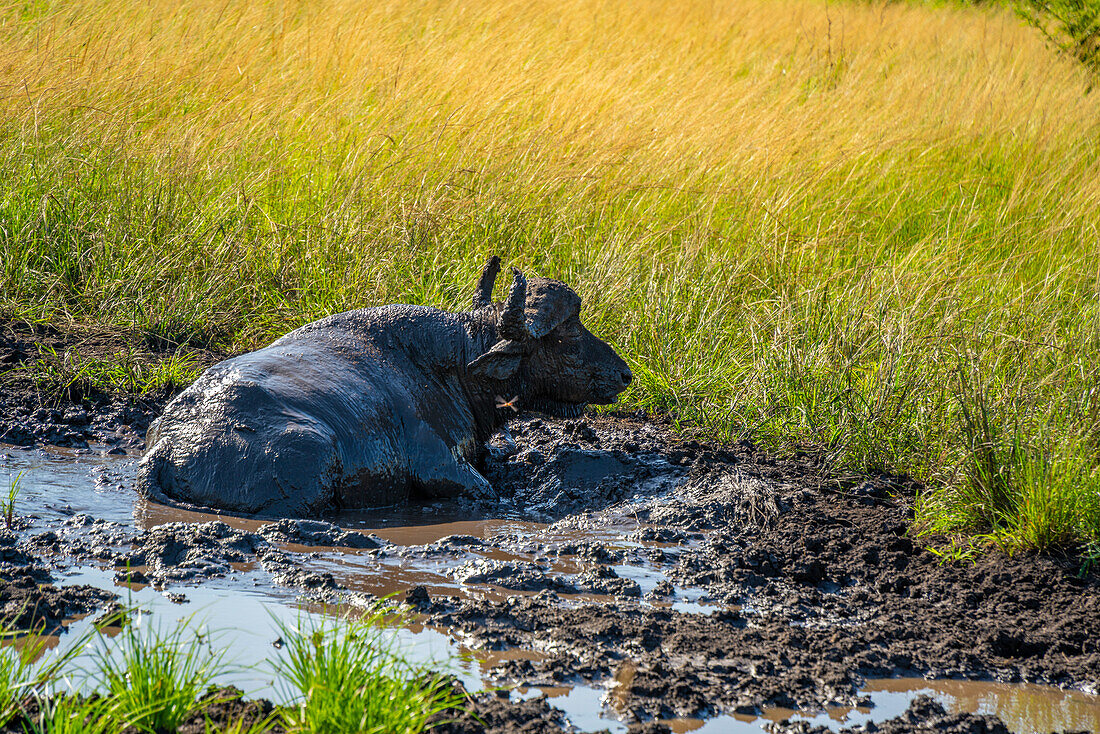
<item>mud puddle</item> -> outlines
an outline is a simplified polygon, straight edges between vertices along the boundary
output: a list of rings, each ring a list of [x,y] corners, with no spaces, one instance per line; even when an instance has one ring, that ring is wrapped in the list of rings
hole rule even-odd
[[[1100,732],[1100,698],[1079,692],[1026,684],[1015,685],[975,681],[928,681],[921,679],[869,680],[862,690],[867,701],[859,707],[830,707],[824,712],[805,713],[783,708],[767,709],[759,715],[721,715],[707,719],[678,718],[661,720],[674,734],[750,734],[769,730],[770,725],[782,722],[833,731],[882,723],[901,716],[919,696],[929,696],[951,713],[994,715],[1014,734],[1042,734],[1050,732]],[[628,725],[615,716],[615,688],[607,689],[578,685],[535,689],[517,688],[512,695],[519,698],[545,694],[552,705],[565,711],[570,721],[583,732],[607,731],[613,734],[628,732]]]
[[[535,420],[514,431],[520,450],[496,454],[487,472],[502,496],[493,503],[444,503],[336,516],[321,521],[265,520],[188,511],[142,502],[131,489],[136,459],[92,445],[87,449],[0,450],[0,483],[23,472],[16,513],[29,522],[9,545],[51,572],[58,584],[103,588],[148,610],[153,621],[192,617],[217,633],[241,667],[227,681],[256,696],[283,700],[262,661],[271,659],[278,620],[353,610],[386,595],[409,602],[417,622],[399,633],[418,661],[449,661],[450,670],[487,705],[503,685],[516,706],[543,701],[563,713],[543,716],[546,729],[624,732],[639,721],[658,720],[677,732],[839,729],[904,716],[921,695],[931,695],[947,710],[996,715],[1017,732],[1100,729],[1100,698],[1023,681],[1095,691],[1100,684],[1100,648],[1096,643],[1100,601],[1094,585],[1037,558],[1018,566],[945,567],[905,537],[911,515],[902,487],[870,479],[830,491],[812,462],[777,462],[748,448],[722,449],[675,440],[650,424],[608,420],[547,425]],[[448,731],[504,731],[518,722],[510,708],[488,726]],[[1004,684],[906,679],[905,675],[1011,681]],[[581,477],[566,471],[579,456],[590,470]],[[78,633],[92,623],[88,617],[69,623]]]
[[[287,691],[271,676],[270,663],[279,655],[280,625],[292,628],[308,617],[324,614],[354,613],[354,607],[347,604],[331,607],[303,602],[293,590],[274,588],[264,582],[261,572],[244,572],[232,579],[220,579],[186,590],[186,602],[179,602],[147,585],[116,584],[110,571],[88,566],[74,568],[58,575],[60,585],[86,584],[109,589],[120,595],[119,602],[129,608],[141,611],[131,615],[131,623],[143,624],[135,615],[140,614],[147,623],[170,631],[179,623],[198,633],[207,635],[215,648],[227,647],[229,670],[218,678],[218,684],[236,686],[255,698],[266,698],[277,703],[288,703]],[[441,632],[428,628],[393,630],[402,648],[415,661],[434,666],[455,676],[471,691],[484,688],[479,663],[469,651]],[[95,614],[68,624],[66,631],[51,647],[64,649],[68,639],[80,639],[95,623]],[[75,666],[91,667],[98,649],[93,646],[75,657]]]
[[[160,623],[184,621],[211,631],[230,647],[236,671],[220,682],[281,703],[282,695],[265,670],[280,623],[293,623],[300,614],[342,613],[381,597],[402,597],[417,587],[431,595],[500,600],[537,593],[537,588],[511,589],[508,575],[516,568],[530,576],[524,584],[554,589],[573,602],[596,602],[614,597],[615,588],[599,587],[589,593],[562,578],[579,575],[588,564],[577,556],[594,547],[620,561],[664,543],[642,543],[626,538],[641,525],[626,518],[580,530],[575,523],[561,527],[520,519],[503,507],[502,517],[473,519],[462,507],[412,507],[369,516],[360,512],[334,518],[342,530],[377,542],[377,547],[351,548],[317,542],[297,542],[293,535],[270,534],[272,546],[304,559],[313,574],[331,574],[333,588],[324,593],[281,583],[253,559],[227,560],[223,574],[145,583],[148,565],[124,566],[126,547],[139,542],[143,533],[180,523],[221,523],[242,534],[258,535],[277,523],[162,506],[142,500],[130,489],[137,459],[92,446],[88,449],[47,448],[0,451],[0,479],[10,482],[19,477],[18,513],[27,523],[20,533],[24,545],[54,551],[45,557],[59,586],[87,585],[115,592],[121,603],[138,608]],[[417,661],[443,665],[472,692],[508,684],[490,672],[504,661],[538,657],[527,650],[476,651],[436,628],[419,624],[400,633],[404,646]],[[619,583],[637,603],[694,613],[710,613],[716,606],[698,600],[706,594],[699,589],[681,589],[676,601],[642,598],[663,583],[676,593],[665,574],[643,565],[616,562],[603,582]],[[560,701],[571,718],[582,720],[598,717],[601,706],[587,704],[582,685],[576,695]],[[70,622],[63,637],[54,637],[50,647],[64,647],[65,640],[77,638],[93,625],[94,613]],[[51,547],[40,540],[57,535],[62,539]],[[546,686],[547,696],[563,690],[560,686]],[[552,553],[569,544],[571,553]],[[240,619],[249,619],[248,630],[240,628]]]

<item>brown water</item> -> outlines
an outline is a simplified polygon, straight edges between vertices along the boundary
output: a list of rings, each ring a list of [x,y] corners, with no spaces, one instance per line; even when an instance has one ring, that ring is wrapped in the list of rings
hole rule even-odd
[[[962,681],[928,681],[921,679],[888,679],[868,681],[864,689],[874,699],[876,694],[900,694],[908,698],[915,691],[927,693],[941,701],[949,711],[995,714],[1012,730],[1019,732],[1081,731],[1100,732],[1100,698],[1076,691],[1064,691],[1036,685]]]
[[[237,667],[223,679],[255,695],[284,701],[286,696],[270,672],[269,661],[280,653],[271,644],[279,635],[279,623],[292,624],[302,615],[339,613],[356,607],[358,594],[382,596],[423,584],[430,593],[500,598],[520,593],[493,586],[460,584],[451,574],[457,566],[475,558],[537,562],[554,574],[571,574],[581,570],[576,559],[546,553],[560,543],[594,539],[625,551],[645,549],[624,537],[638,527],[629,517],[596,527],[582,522],[547,525],[525,521],[503,506],[498,517],[474,519],[440,506],[360,513],[328,519],[344,527],[379,536],[391,543],[383,556],[361,551],[287,545],[287,550],[313,554],[307,564],[314,570],[329,572],[353,593],[337,608],[301,604],[297,590],[276,586],[262,569],[247,566],[230,576],[196,585],[173,585],[170,590],[186,594],[189,603],[176,605],[152,587],[116,586],[112,570],[82,565],[58,574],[60,583],[87,583],[112,590],[146,610],[150,624],[174,625],[182,621],[213,630]],[[789,710],[771,710],[760,717],[722,716],[708,720],[682,719],[668,721],[674,732],[760,732],[765,722],[794,717],[835,728],[890,718],[902,712],[917,693],[931,694],[952,710],[997,714],[1013,731],[1022,734],[1060,729],[1100,731],[1100,697],[1030,685],[896,679],[869,682],[865,690],[874,706],[868,709],[832,709],[823,713],[803,715]],[[25,535],[49,530],[80,511],[139,530],[170,522],[221,520],[241,530],[256,531],[265,521],[180,510],[141,501],[131,490],[135,459],[63,450],[6,450],[0,445],[0,483],[25,470],[18,505],[20,514],[34,518]],[[485,651],[470,648],[444,631],[416,624],[395,632],[412,658],[448,668],[473,690],[497,682],[485,679],[489,670],[506,657],[533,657],[539,653],[525,650]],[[626,731],[616,712],[626,709],[623,695],[635,670],[628,661],[605,686],[576,685],[514,690],[514,697],[545,695],[581,730]],[[613,567],[620,576],[636,580],[644,594],[666,577],[639,553],[627,553],[628,560]],[[427,553],[422,547],[454,534],[507,540],[495,548],[471,546],[460,555]],[[635,602],[665,606],[684,613],[709,613],[720,607],[707,601],[702,590],[677,587],[675,601]],[[91,618],[71,621],[71,632],[54,641],[61,648],[91,626]]]

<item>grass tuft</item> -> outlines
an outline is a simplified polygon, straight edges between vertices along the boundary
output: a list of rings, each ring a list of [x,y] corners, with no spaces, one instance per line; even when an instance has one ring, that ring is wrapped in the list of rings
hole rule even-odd
[[[281,635],[286,644],[274,666],[280,682],[287,687],[287,698],[295,702],[283,710],[283,722],[289,730],[325,734],[340,734],[344,732],[386,732],[390,734],[418,734],[426,730],[434,717],[447,710],[460,707],[462,697],[453,693],[449,678],[428,671],[407,661],[398,651],[396,638],[386,630],[402,621],[381,605],[361,618],[337,620],[300,619],[297,626],[281,625]]]
[[[0,515],[2,515],[5,529],[10,531],[15,527],[17,523],[15,515],[16,504],[22,489],[22,479],[26,470],[17,473],[14,477],[9,479],[9,484],[5,498],[0,498]]]
[[[188,623],[181,623],[169,631],[158,630],[146,620],[144,625],[140,610],[135,620],[123,626],[111,645],[97,649],[94,668],[89,674],[92,681],[104,690],[110,702],[109,714],[120,725],[151,733],[172,732],[194,712],[215,701],[209,692],[216,676],[227,671],[224,649],[216,649],[209,635],[196,630]]]

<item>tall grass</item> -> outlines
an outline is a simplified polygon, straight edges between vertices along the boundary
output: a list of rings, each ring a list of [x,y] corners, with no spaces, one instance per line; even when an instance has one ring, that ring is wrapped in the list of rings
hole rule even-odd
[[[454,308],[466,303],[478,267],[490,253],[574,284],[586,300],[585,319],[624,354],[637,376],[624,403],[673,413],[683,425],[726,437],[749,436],[775,449],[811,444],[827,450],[840,468],[910,472],[935,489],[921,501],[921,527],[992,534],[1008,548],[1089,542],[1100,536],[1100,511],[1090,489],[1065,495],[1065,486],[1093,487],[1096,462],[1100,165],[1100,95],[1087,94],[1088,72],[1047,50],[1040,35],[1003,8],[809,0],[481,2],[212,2],[37,1],[3,6],[0,30],[0,309],[19,319],[92,321],[137,329],[172,342],[247,348],[326,313],[399,300]],[[989,459],[1030,467],[1001,473],[1002,502],[974,501]],[[1057,530],[1034,532],[1034,508],[1058,505]],[[1031,486],[1059,499],[1035,503]]]

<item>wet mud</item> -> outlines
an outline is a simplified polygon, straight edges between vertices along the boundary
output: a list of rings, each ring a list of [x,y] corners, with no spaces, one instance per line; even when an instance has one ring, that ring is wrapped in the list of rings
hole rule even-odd
[[[902,715],[876,725],[871,729],[864,727],[845,727],[838,730],[842,734],[855,734],[859,732],[875,731],[881,734],[909,734],[915,732],[942,732],[948,734],[1009,734],[1009,729],[996,716],[968,714],[948,713],[941,704],[926,696],[920,696],[914,700]],[[824,726],[816,726],[803,722],[781,722],[768,727],[771,734],[831,734],[837,730]]]
[[[54,579],[49,569],[35,557],[17,546],[17,539],[11,532],[0,532],[0,625],[12,630],[30,630],[49,635],[62,629],[63,622],[76,616],[87,614],[116,598],[113,592],[87,585],[78,585],[59,587],[51,583]]]
[[[640,552],[675,585],[705,590],[703,599],[715,605],[710,614],[688,614],[618,599],[568,601],[555,578],[541,585],[529,567],[520,567],[502,584],[540,593],[497,601],[454,597],[435,598],[418,606],[438,626],[459,630],[485,647],[534,649],[546,653],[535,660],[506,660],[496,671],[501,679],[536,686],[579,680],[613,682],[618,713],[628,720],[761,713],[770,708],[812,709],[860,704],[866,679],[900,676],[1031,682],[1095,690],[1100,669],[1100,598],[1095,577],[1081,578],[1071,563],[1048,557],[986,558],[973,565],[948,566],[909,537],[914,486],[885,476],[849,486],[807,460],[774,461],[743,446],[719,451],[699,445],[679,448],[690,469],[674,493],[640,498],[566,521],[582,527],[615,512],[647,524],[632,536],[666,541]],[[595,544],[584,549],[593,575],[612,577],[625,552]],[[610,445],[618,432],[630,433],[628,421],[591,421]],[[474,579],[494,584],[492,574]]]
[[[540,732],[569,728],[621,731],[734,731],[746,722],[778,732],[823,731],[815,712],[872,710],[886,681],[923,679],[1037,684],[1081,691],[1083,708],[1096,707],[1098,717],[1056,718],[1012,731],[1073,730],[1072,722],[1100,722],[1100,584],[1069,559],[1050,555],[1009,558],[992,554],[973,563],[946,564],[910,533],[916,484],[898,476],[840,476],[813,455],[773,458],[746,441],[723,445],[682,438],[652,417],[616,414],[562,421],[523,417],[491,441],[483,469],[498,497],[413,505],[388,512],[345,513],[322,520],[261,519],[191,512],[136,500],[133,491],[133,458],[107,454],[115,446],[94,432],[79,459],[103,458],[92,494],[54,492],[27,511],[28,526],[0,538],[0,594],[53,588],[62,595],[41,603],[51,624],[109,602],[114,592],[85,585],[52,586],[50,579],[70,567],[98,566],[133,588],[149,585],[185,600],[200,584],[233,590],[235,580],[337,608],[383,597],[404,600],[422,627],[442,633],[478,655],[484,685],[505,690],[471,693],[472,711],[439,731]],[[894,716],[873,720],[877,731],[1004,731],[1002,721],[981,712],[946,710],[941,699],[914,698]],[[595,718],[583,726],[566,703],[589,695]],[[126,417],[130,424],[105,419],[113,435],[135,430],[145,418]],[[4,412],[9,427],[31,425]],[[11,448],[10,465],[22,461]]]

